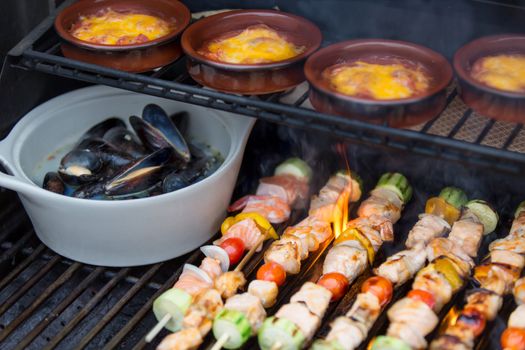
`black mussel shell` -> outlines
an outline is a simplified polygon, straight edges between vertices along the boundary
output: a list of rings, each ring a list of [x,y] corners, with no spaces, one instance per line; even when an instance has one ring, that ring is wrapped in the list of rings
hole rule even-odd
[[[97,181],[82,185],[75,189],[71,195],[72,197],[86,199],[106,199],[105,192],[105,181]]]
[[[100,177],[100,173],[103,167],[103,161],[98,154],[87,150],[79,150],[75,149],[64,156],[61,161],[58,171],[58,173],[63,181],[68,184],[74,186],[89,182],[94,181]]]
[[[191,177],[183,171],[173,171],[164,178],[162,182],[162,192],[167,193],[175,191],[191,185],[192,181]]]
[[[49,191],[54,192],[60,194],[64,194],[66,189],[66,185],[65,184],[60,177],[56,172],[48,172],[45,176],[43,182],[43,188]]]
[[[75,149],[82,150],[88,150],[93,152],[97,152],[100,148],[105,146],[106,145],[106,141],[105,141],[101,138],[86,138],[81,141],[75,146]]]
[[[125,167],[119,172],[109,181],[105,184],[105,194],[112,197],[137,193],[141,192],[152,187],[161,180],[165,169],[165,165],[170,161],[173,156],[173,150],[170,148],[163,148],[135,161],[128,166]]]
[[[125,123],[122,119],[115,117],[111,117],[95,125],[85,132],[80,138],[79,143],[85,139],[92,138],[90,139],[97,138],[102,138],[107,131],[112,128],[119,126],[126,127]]]
[[[105,163],[105,168],[118,169],[129,164],[133,162],[136,158],[132,156],[128,153],[121,150],[108,143],[105,144],[97,149],[97,153]]]
[[[118,126],[110,129],[104,134],[103,139],[110,144],[120,151],[124,152],[135,158],[139,158],[145,156],[147,153],[147,151],[135,134],[129,130],[125,127]]]
[[[150,104],[145,106],[142,113],[142,119],[148,124],[158,131],[162,137],[162,148],[171,147],[175,150],[177,156],[187,162],[191,159],[191,155],[186,141],[176,126],[160,106],[154,104]],[[158,134],[152,141],[154,144],[158,144]],[[141,133],[145,136],[149,135],[149,133]],[[141,136],[137,131],[138,130],[134,128],[138,135]],[[143,139],[142,141],[147,145],[147,143]]]
[[[221,162],[215,157],[204,157],[193,161],[188,164],[187,167],[181,170],[175,170],[170,172],[163,180],[162,187],[164,193],[172,192],[179,189],[186,187],[205,178],[215,171],[220,166]]]
[[[173,122],[182,135],[186,135],[187,132],[189,127],[189,116],[188,112],[184,111],[182,111],[174,114],[170,116],[171,121]]]

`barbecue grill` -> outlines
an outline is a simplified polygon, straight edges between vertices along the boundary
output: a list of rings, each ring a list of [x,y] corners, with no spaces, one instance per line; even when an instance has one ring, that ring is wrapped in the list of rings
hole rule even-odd
[[[61,56],[59,38],[52,27],[56,13],[74,1],[52,4],[49,15],[41,10],[41,21],[7,54],[1,77],[0,105],[4,107],[0,129],[4,136],[23,114],[38,104],[60,93],[89,84],[101,84],[235,113],[244,116],[256,117],[258,121],[249,140],[233,198],[253,193],[260,177],[270,175],[275,165],[289,156],[299,156],[315,166],[311,193],[316,193],[335,170],[347,166],[340,152],[343,148],[351,168],[363,177],[365,192],[369,191],[383,172],[400,170],[409,178],[414,190],[414,197],[395,226],[396,240],[383,246],[375,265],[402,248],[408,232],[424,208],[424,201],[445,186],[462,187],[470,198],[482,198],[494,205],[501,219],[495,233],[485,237],[476,264],[487,254],[489,242],[509,232],[514,207],[525,198],[525,188],[521,184],[525,167],[525,131],[523,124],[498,121],[478,114],[462,103],[454,84],[447,90],[447,107],[436,119],[409,129],[398,129],[316,112],[308,102],[308,85],[304,83],[290,91],[254,97],[224,93],[204,88],[191,80],[185,68],[185,58],[149,73],[133,74],[72,60]],[[167,262],[142,267],[110,268],[91,266],[64,258],[45,247],[38,239],[15,193],[1,190],[0,198],[0,349],[102,348],[139,349],[155,347],[168,332],[164,330],[154,342],[147,344],[143,336],[157,323],[151,309],[154,299],[173,285],[181,273],[183,262],[198,264],[203,256],[199,250]],[[325,37],[324,45],[355,37],[375,37],[409,40],[428,46],[450,58],[455,50],[466,42],[482,35],[511,32],[524,33],[525,2],[520,0],[487,1],[483,0],[404,2],[383,0],[372,3],[365,1],[250,1],[250,8],[279,8],[308,18],[319,25]],[[272,316],[305,281],[316,281],[322,273],[322,261],[329,247],[329,241],[302,263],[301,272],[282,287],[276,305],[267,311]],[[476,349],[500,349],[499,338],[515,305],[510,295],[495,321],[490,323],[476,345]],[[349,309],[366,278],[373,274],[368,270],[355,281],[342,299],[330,306],[315,337],[325,336],[329,330],[329,322]],[[225,8],[240,8],[248,5],[239,1],[186,1],[192,12]],[[369,341],[378,334],[385,334],[388,320],[384,311],[360,348],[365,349]],[[450,310],[463,304],[465,290],[472,286],[470,281],[443,309],[439,316],[442,320]],[[264,250],[252,258],[243,270],[249,280],[253,279],[263,257]],[[276,227],[279,232],[304,217],[305,211],[295,210],[288,221]],[[409,283],[394,292],[394,301],[405,295],[409,289]],[[210,334],[201,348],[209,348],[215,340]],[[255,337],[244,348],[258,348]],[[412,21],[410,29],[402,26]]]

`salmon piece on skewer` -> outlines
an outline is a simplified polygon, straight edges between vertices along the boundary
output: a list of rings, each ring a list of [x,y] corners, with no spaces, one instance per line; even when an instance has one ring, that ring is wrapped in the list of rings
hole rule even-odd
[[[176,283],[175,282],[174,288],[178,288],[183,290],[194,296],[202,292],[203,290],[211,288],[213,286],[209,282],[204,280],[203,278],[193,271],[189,270],[185,270],[181,275]]]
[[[248,250],[255,246],[259,240],[262,234],[253,219],[249,218],[234,223],[221,238],[213,242],[214,245],[219,245],[225,240],[232,237],[238,238],[242,240],[244,244],[246,249]]]

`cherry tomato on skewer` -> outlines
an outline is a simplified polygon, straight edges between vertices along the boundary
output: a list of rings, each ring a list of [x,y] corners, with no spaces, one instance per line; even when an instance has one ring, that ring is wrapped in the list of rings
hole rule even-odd
[[[224,240],[219,246],[224,249],[227,253],[229,257],[231,266],[237,263],[241,260],[243,255],[245,248],[244,242],[239,238],[234,237]]]
[[[374,276],[367,279],[362,286],[361,291],[364,293],[369,292],[375,295],[379,300],[381,306],[383,306],[391,300],[393,292],[393,287],[391,282],[387,279],[383,277],[379,276]]]
[[[331,301],[336,301],[342,298],[346,292],[349,284],[347,278],[343,275],[339,273],[333,272],[322,275],[317,284],[322,286],[330,291],[332,295]]]
[[[273,262],[269,262],[262,265],[258,270],[256,276],[257,280],[262,280],[274,282],[279,286],[285,283],[286,277],[286,273],[284,269],[280,264]]]
[[[501,336],[501,344],[502,348],[510,350],[525,350],[525,329],[520,328],[510,327],[503,332]]]
[[[418,289],[414,289],[409,292],[407,296],[410,298],[422,301],[423,302],[428,305],[431,309],[433,309],[435,305],[435,300],[434,296],[430,293],[424,290]]]

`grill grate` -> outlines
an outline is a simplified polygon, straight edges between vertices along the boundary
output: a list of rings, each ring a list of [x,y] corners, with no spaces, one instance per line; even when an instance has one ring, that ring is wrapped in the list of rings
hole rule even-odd
[[[382,125],[372,125],[362,122],[315,112],[307,100],[307,85],[300,86],[290,93],[269,95],[262,98],[242,96],[218,92],[198,86],[189,78],[184,66],[184,59],[148,74],[133,74],[84,63],[65,58],[60,54],[59,39],[52,27],[53,14],[29,34],[21,43],[10,52],[12,66],[28,70],[34,70],[91,83],[106,85],[255,117],[288,126],[326,132],[339,137],[371,145],[384,146],[445,159],[461,161],[470,165],[481,165],[518,174],[525,170],[525,141],[521,133],[522,125],[496,122],[475,114],[460,101],[455,91],[451,88],[448,108],[436,119],[425,124],[409,129],[395,129]],[[68,0],[62,6],[68,6],[74,0]]]

